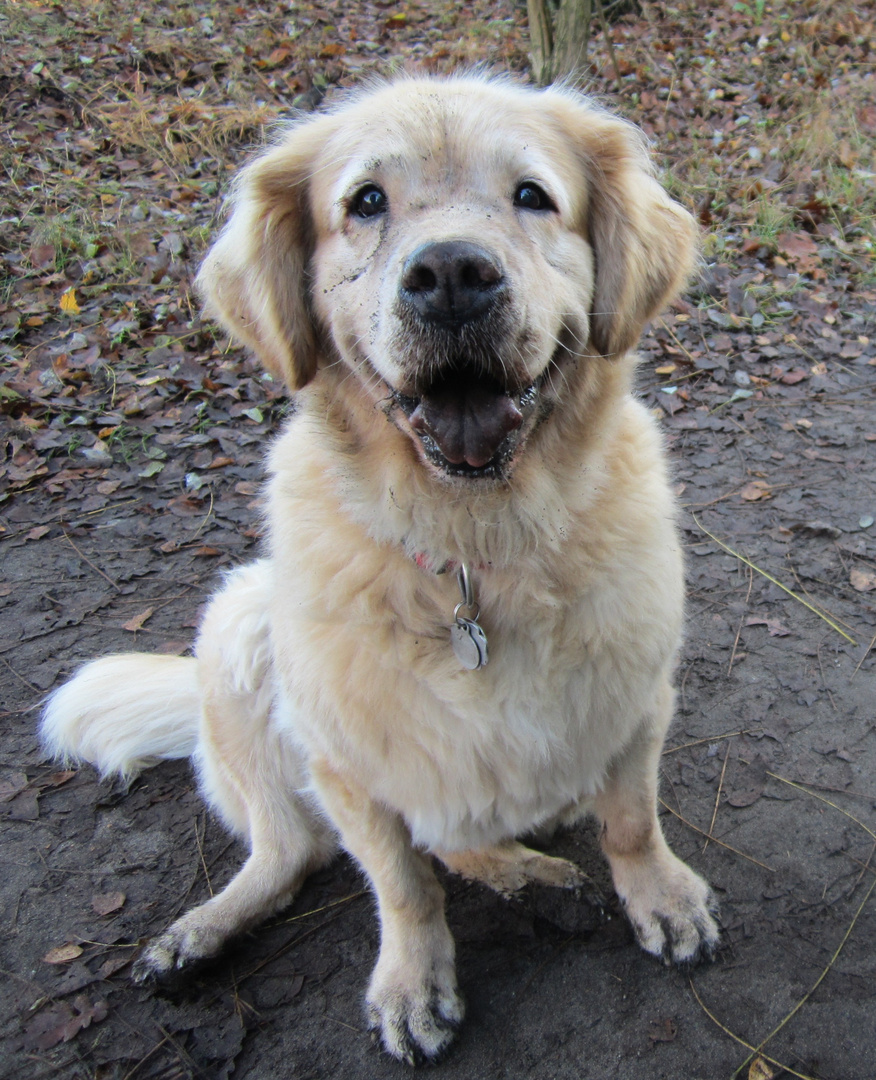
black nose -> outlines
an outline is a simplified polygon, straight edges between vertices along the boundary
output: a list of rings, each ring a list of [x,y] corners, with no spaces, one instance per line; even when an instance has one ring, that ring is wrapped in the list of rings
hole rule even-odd
[[[472,242],[455,240],[425,244],[411,254],[404,265],[400,286],[400,298],[424,320],[458,327],[485,314],[507,288],[499,261],[490,251]]]

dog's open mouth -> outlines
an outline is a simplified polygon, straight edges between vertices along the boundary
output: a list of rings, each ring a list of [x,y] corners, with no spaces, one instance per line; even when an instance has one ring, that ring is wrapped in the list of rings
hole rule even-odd
[[[417,398],[396,392],[393,397],[406,417],[409,426],[418,438],[429,461],[447,475],[474,478],[500,476],[510,462],[523,437],[527,419],[533,413],[538,394],[536,383],[513,393],[490,377],[457,372],[449,374],[431,386]]]

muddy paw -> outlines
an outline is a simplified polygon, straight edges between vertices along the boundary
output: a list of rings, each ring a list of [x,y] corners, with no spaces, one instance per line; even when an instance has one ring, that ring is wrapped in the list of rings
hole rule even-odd
[[[147,944],[132,967],[132,979],[141,983],[167,979],[189,964],[214,956],[221,948],[224,942],[224,936],[217,934],[208,927],[200,925],[185,917]]]
[[[464,1014],[464,1006],[454,986],[442,979],[442,984],[433,983],[413,990],[399,986],[371,987],[366,1003],[368,1024],[374,1038],[380,1041],[384,1050],[393,1057],[412,1066],[438,1062],[450,1046]]]
[[[691,966],[701,961],[713,958],[719,942],[720,930],[717,920],[717,902],[706,882],[679,862],[683,874],[677,870],[668,881],[656,881],[640,895],[633,898],[622,898],[628,916],[641,946],[647,953],[661,958],[667,964]]]

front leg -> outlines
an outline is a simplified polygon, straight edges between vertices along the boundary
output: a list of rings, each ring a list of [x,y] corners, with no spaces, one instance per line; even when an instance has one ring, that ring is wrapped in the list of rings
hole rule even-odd
[[[372,799],[368,792],[347,774],[342,775],[321,758],[312,763],[312,776],[323,805],[340,833],[344,847],[355,857],[369,877],[377,899],[381,928],[381,943],[378,961],[372,976],[366,998],[369,1025],[380,1037],[385,1051],[410,1065],[437,1061],[450,1044],[465,1011],[456,986],[454,943],[444,916],[444,895],[427,856],[413,847],[408,829],[398,815]]]
[[[671,713],[673,694],[667,682],[660,696],[660,706],[653,720],[644,726],[634,741],[613,764],[607,783],[592,805],[603,826],[602,846],[610,864],[615,888],[642,948],[669,963],[689,965],[713,957],[719,938],[716,901],[707,883],[671,852],[663,836],[657,814],[657,776],[664,735]]]

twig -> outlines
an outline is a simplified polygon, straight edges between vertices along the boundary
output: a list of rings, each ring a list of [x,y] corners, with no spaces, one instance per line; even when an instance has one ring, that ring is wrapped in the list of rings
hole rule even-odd
[[[366,895],[370,891],[367,889],[363,889],[338,899],[315,909],[281,920],[279,924],[284,925],[318,914]]]
[[[835,713],[839,712],[838,708],[834,700],[832,693],[828,687],[820,651],[821,647],[820,643],[816,652],[823,686],[833,709]]]
[[[876,887],[876,877],[871,884],[853,917],[843,937],[833,955],[826,966],[810,989],[788,1014],[761,1042],[757,1048],[752,1048],[752,1054],[738,1067],[733,1075],[734,1079],[756,1054],[761,1054],[763,1048],[792,1018],[809,999],[830,971],[851,934],[862,911]]]
[[[736,656],[738,644],[741,635],[741,631],[743,627],[753,585],[753,572],[749,568],[749,584],[742,615],[740,617],[740,621],[735,638],[727,673],[729,678],[733,665]]]
[[[724,759],[720,775],[718,788],[711,820],[708,830],[708,834],[702,850],[705,852],[708,846],[710,837],[713,832],[719,806],[719,802],[730,752],[730,748],[731,744],[728,742]]]
[[[693,512],[691,516],[699,529],[723,549],[760,574],[818,616],[849,642],[853,645],[857,645],[856,641],[844,631],[832,620],[814,606],[794,592],[771,575],[733,549],[718,538],[701,524]]]
[[[25,677],[21,675],[0,655],[0,662],[22,683],[31,691],[39,695],[43,692],[37,687],[28,681]]]
[[[67,541],[81,558],[97,573],[107,581],[116,591],[121,592],[120,586],[103,571],[92,562],[79,548],[72,540],[64,528],[62,526],[63,535]]]
[[[128,1080],[156,1053],[164,1046],[170,1042],[169,1037],[165,1036],[142,1058],[124,1075],[123,1080]]]
[[[717,1019],[704,1003],[694,987],[692,979],[689,979],[689,984],[696,1000],[705,1013],[725,1034],[751,1051],[756,1051],[752,1045],[733,1032]],[[761,1054],[764,1060],[784,1071],[802,1080],[817,1080],[809,1075],[800,1073],[766,1054]]]
[[[359,1035],[365,1035],[368,1033],[359,1028],[357,1028],[327,1013],[323,1013],[324,1018],[332,1021]]]
[[[194,829],[198,851],[202,867],[204,872],[207,885],[211,898],[214,896],[214,892],[204,855],[201,837],[198,830],[197,818],[194,823]],[[206,833],[206,813],[204,816],[204,828]]]
[[[622,79],[613,44],[604,8],[601,0],[595,0],[598,16],[603,32],[604,37],[616,79],[618,91],[622,90]]]
[[[799,783],[790,780],[767,770],[767,775],[807,794],[814,798],[823,802],[847,817],[858,825],[876,841],[876,831],[871,829],[856,817],[836,804]]]
[[[663,807],[679,819],[682,823],[696,832],[737,855],[772,873],[776,872],[773,868],[735,848],[721,840],[713,836],[696,826],[685,818],[660,798],[659,801]]]
[[[759,731],[752,729],[742,729],[742,730],[726,733],[697,740],[663,750],[663,755],[674,753],[684,749],[693,747],[707,743],[717,742],[724,739],[729,739],[741,735],[761,734]]]
[[[819,608],[814,599],[811,593],[802,582],[795,568],[788,562],[795,581],[804,595],[809,598],[815,607]],[[820,609],[833,618],[837,623],[841,623],[847,627],[852,628],[850,624],[845,620],[822,607]],[[821,579],[814,579],[823,584],[831,584]]]
[[[876,636],[875,634],[861,658],[850,678],[854,678],[863,663],[876,643]]]

